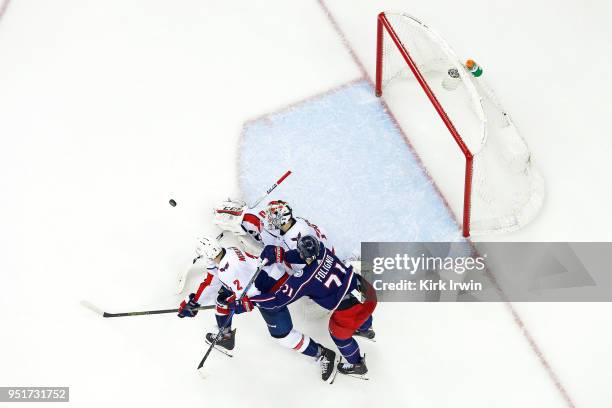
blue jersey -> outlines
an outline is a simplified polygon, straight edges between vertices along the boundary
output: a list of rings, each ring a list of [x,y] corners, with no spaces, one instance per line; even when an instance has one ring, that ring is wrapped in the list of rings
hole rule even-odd
[[[276,310],[294,302],[305,295],[327,310],[335,310],[343,299],[350,293],[358,287],[357,280],[352,268],[347,266],[321,243],[317,260],[306,266],[300,271],[289,277],[285,283],[275,292],[271,294],[260,294],[249,299],[262,309]],[[300,257],[297,250],[290,250],[285,253],[285,261],[294,264],[306,264]]]

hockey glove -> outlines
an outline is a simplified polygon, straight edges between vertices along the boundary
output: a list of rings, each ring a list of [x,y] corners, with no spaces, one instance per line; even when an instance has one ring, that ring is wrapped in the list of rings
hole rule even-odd
[[[252,302],[251,301],[248,297],[249,296],[244,296],[242,299],[233,301],[228,304],[230,310],[234,310],[234,314],[239,314],[252,311],[254,307]]]
[[[260,256],[261,259],[266,261],[266,265],[270,265],[274,263],[282,263],[284,260],[284,254],[285,252],[283,248],[281,247],[270,245],[266,245]]]
[[[193,317],[197,315],[198,311],[198,307],[201,305],[194,300],[196,294],[192,293],[189,296],[189,300],[187,303],[184,299],[180,304],[178,312],[178,317],[182,318],[187,317]]]

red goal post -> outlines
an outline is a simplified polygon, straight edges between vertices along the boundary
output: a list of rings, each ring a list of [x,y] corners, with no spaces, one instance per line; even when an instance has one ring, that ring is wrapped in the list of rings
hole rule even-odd
[[[487,84],[471,75],[442,38],[421,21],[407,14],[382,12],[378,15],[377,30],[376,76],[376,96],[382,96],[384,89],[397,79],[416,81],[433,106],[465,158],[462,212],[462,233],[466,238],[472,233],[485,233],[511,231],[520,228],[532,219],[541,207],[544,195],[542,179],[531,165],[531,157],[525,142]],[[472,128],[458,129],[453,120],[470,114],[474,124]],[[450,92],[462,93],[469,106],[459,106],[446,95]],[[516,182],[516,186],[500,194],[494,184]],[[474,189],[475,161],[480,159],[477,167],[478,189]],[[444,84],[450,74],[453,69],[454,75],[450,80],[455,81],[452,87]],[[475,201],[480,212],[473,215]],[[491,180],[495,175],[502,176],[501,180]],[[504,163],[496,165],[495,160]],[[467,135],[472,143],[466,141]],[[488,173],[487,167],[493,167]]]

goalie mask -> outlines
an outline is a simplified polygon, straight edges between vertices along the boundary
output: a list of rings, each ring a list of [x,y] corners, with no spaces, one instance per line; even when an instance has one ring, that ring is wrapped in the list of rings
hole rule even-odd
[[[217,240],[214,238],[204,236],[197,239],[196,250],[197,255],[212,260],[216,258],[221,252],[222,248]]]
[[[269,224],[276,229],[280,229],[281,226],[287,223],[291,220],[292,216],[292,210],[290,206],[284,201],[278,200],[270,201],[266,209],[266,219]]]

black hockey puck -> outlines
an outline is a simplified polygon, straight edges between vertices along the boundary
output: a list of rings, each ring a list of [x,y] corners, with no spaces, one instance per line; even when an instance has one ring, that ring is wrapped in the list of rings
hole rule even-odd
[[[175,200],[174,199],[170,199],[169,202],[169,204],[173,207],[175,207],[177,204]]]

